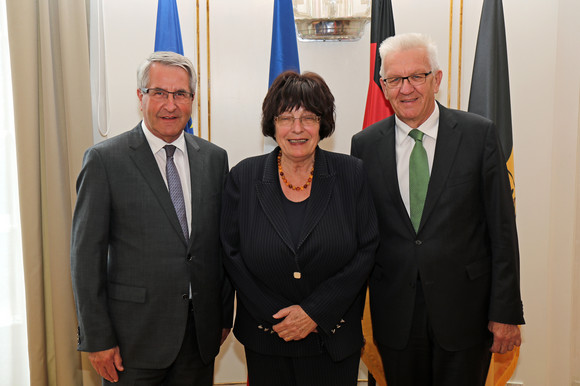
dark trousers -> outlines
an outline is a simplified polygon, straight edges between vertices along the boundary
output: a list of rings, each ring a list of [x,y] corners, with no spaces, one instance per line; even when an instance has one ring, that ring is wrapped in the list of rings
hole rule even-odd
[[[245,348],[249,385],[254,386],[356,386],[360,359],[360,352],[356,352],[347,358],[339,362],[333,362],[328,353],[312,356],[294,358],[260,354]]]
[[[119,380],[116,384],[103,380],[103,385],[130,386],[213,386],[214,361],[209,364],[204,364],[201,359],[199,352],[195,328],[194,315],[190,307],[186,331],[181,348],[174,362],[167,369],[147,369],[129,368],[125,365],[125,371],[119,374]]]
[[[386,378],[388,386],[450,386],[467,385],[472,386],[485,385],[491,357],[491,339],[477,346],[462,351],[446,351],[438,344],[434,336],[427,313],[425,301],[421,283],[418,281],[415,307],[410,337],[407,347],[402,350],[394,350],[379,344],[378,348],[382,358]]]

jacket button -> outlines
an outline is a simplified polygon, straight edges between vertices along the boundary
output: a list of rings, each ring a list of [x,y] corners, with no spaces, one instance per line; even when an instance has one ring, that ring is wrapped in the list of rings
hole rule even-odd
[[[190,255],[187,256],[187,261],[192,261],[192,256]]]
[[[415,244],[419,246],[422,245],[423,242],[420,240],[415,240]]]
[[[182,297],[184,300],[189,300],[189,298],[188,294],[183,294]]]

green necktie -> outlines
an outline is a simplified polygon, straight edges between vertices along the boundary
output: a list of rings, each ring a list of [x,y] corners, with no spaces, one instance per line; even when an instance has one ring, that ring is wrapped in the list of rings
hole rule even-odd
[[[427,154],[423,145],[422,141],[424,133],[416,129],[409,131],[409,136],[415,140],[415,144],[410,156],[409,163],[409,184],[410,206],[410,217],[416,233],[419,228],[428,187],[429,179],[429,168]]]

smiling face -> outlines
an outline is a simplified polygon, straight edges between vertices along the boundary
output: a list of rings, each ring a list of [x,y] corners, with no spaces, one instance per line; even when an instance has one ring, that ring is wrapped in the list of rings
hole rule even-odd
[[[293,123],[288,127],[284,127],[275,122],[275,138],[282,151],[282,155],[293,162],[302,162],[314,156],[315,150],[320,140],[319,130],[321,129],[319,121],[312,125],[303,125],[299,119],[295,119]],[[317,115],[301,107],[280,114],[280,116],[291,116],[295,118],[309,116]]]
[[[144,122],[147,128],[157,137],[168,143],[175,141],[178,138],[185,127],[191,115],[193,100],[188,100],[184,103],[176,103],[171,95],[167,99],[160,101],[156,100],[149,95],[137,90]],[[176,66],[170,66],[157,63],[153,63],[150,68],[148,88],[158,88],[173,92],[178,90],[182,91],[193,92],[189,87],[189,76],[186,70]]]
[[[427,76],[425,83],[417,86],[412,86],[408,80],[404,80],[399,88],[388,88],[382,78],[381,81],[382,88],[385,96],[393,108],[397,117],[412,128],[416,128],[426,121],[435,109],[435,94],[438,92],[443,73],[439,70]],[[406,77],[415,74],[422,73],[426,73],[432,70],[430,64],[427,52],[424,48],[415,48],[393,53],[387,56],[383,64],[385,78],[398,77]]]

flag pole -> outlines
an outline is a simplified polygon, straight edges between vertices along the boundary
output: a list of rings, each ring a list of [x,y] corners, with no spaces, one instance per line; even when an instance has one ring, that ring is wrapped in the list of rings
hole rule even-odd
[[[459,36],[458,59],[458,84],[457,89],[458,87],[457,104],[457,109],[460,109],[461,103],[461,90],[462,68],[462,48],[463,26],[463,5],[464,1],[460,0],[459,24]]]
[[[447,107],[450,107],[451,97],[451,89],[452,71],[452,67],[451,63],[452,59],[452,35],[453,13],[453,0],[450,0],[450,5],[449,28],[449,42],[448,65],[448,72],[447,103]]]
[[[207,92],[208,124],[208,141],[212,142],[211,141],[211,70],[210,39],[210,9],[209,0],[206,0],[206,20],[207,58]]]
[[[198,132],[198,137],[201,137],[201,103],[199,95],[200,89],[200,21],[199,0],[196,0],[196,60],[197,82],[196,89],[198,90],[196,91],[197,99],[196,97],[197,110]]]

